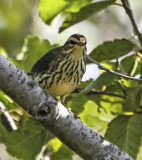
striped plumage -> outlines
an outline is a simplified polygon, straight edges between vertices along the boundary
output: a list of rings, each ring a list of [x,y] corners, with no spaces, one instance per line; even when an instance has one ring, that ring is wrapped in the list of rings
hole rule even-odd
[[[83,35],[77,34],[73,34],[75,35],[70,36],[66,43],[62,46],[54,49],[48,52],[40,59],[36,62],[31,71],[31,73],[33,80],[54,97],[60,96],[63,97],[74,90],[81,80],[86,68],[85,60],[86,52],[86,39]]]

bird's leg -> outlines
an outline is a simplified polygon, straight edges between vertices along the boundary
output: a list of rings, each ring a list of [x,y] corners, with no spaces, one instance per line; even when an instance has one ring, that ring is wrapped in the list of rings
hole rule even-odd
[[[63,105],[66,105],[64,103],[65,97],[66,96],[60,96],[60,100]],[[65,106],[66,108],[68,107],[66,106]]]
[[[60,100],[61,104],[65,106],[67,108],[68,112],[71,112],[71,108],[68,108],[64,102],[65,98],[65,94],[64,96],[60,96]],[[76,119],[79,118],[80,119],[80,117],[78,117],[74,112],[73,114]]]
[[[68,108],[67,106],[64,102],[65,98],[64,94],[63,96],[60,96],[60,101],[62,105],[66,107],[68,111],[71,112],[71,108]]]

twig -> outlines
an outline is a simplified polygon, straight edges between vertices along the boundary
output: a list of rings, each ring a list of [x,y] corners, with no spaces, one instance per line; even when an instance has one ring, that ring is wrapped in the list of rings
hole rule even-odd
[[[104,70],[108,72],[118,76],[121,77],[125,78],[126,79],[134,80],[138,81],[142,81],[142,79],[135,78],[130,76],[125,75],[114,71],[105,67],[91,58],[90,56],[86,55],[86,58],[95,64],[99,66],[98,67],[99,69]]]
[[[137,36],[139,40],[141,47],[142,50],[142,37],[140,33],[136,23],[135,20],[132,10],[130,5],[129,0],[121,0],[121,1],[126,12],[128,16],[129,17],[134,29]]]
[[[120,66],[118,58],[116,60],[116,70],[119,71],[120,70]]]
[[[98,91],[93,89],[91,91],[86,94],[89,95],[110,95],[115,97],[124,98],[125,98],[125,96],[113,93],[107,92]],[[85,88],[77,88],[72,92],[74,93],[78,93],[84,89]]]
[[[0,103],[0,111],[4,113],[1,115],[1,120],[6,129],[10,132],[14,130],[17,130],[17,127],[14,121],[6,109],[5,105],[1,102]]]

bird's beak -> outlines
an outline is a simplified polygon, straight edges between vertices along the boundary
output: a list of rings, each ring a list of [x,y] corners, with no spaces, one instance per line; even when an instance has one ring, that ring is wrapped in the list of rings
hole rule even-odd
[[[79,46],[83,46],[87,44],[83,42],[79,42],[78,44]]]

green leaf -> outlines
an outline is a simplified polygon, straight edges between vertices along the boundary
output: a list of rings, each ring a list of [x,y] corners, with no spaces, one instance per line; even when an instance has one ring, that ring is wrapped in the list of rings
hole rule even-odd
[[[77,88],[84,88],[92,82],[93,82],[93,79],[90,79],[83,82],[84,81],[82,81]]]
[[[13,100],[0,90],[0,101],[5,105],[7,110],[14,109],[18,107],[19,107]]]
[[[64,10],[67,12],[77,12],[83,7],[87,5],[89,5],[92,0],[81,0],[81,2],[80,4],[80,0],[75,0],[69,1],[71,0],[65,0],[68,1],[70,5]]]
[[[124,79],[121,79],[123,86],[127,87],[128,88],[137,87],[139,85],[139,81],[137,81],[126,79],[122,78]]]
[[[34,63],[45,54],[50,50],[58,46],[56,45],[51,45],[49,41],[48,40],[40,41],[41,40],[37,37],[28,36],[25,40],[23,48],[20,54],[20,56],[24,56],[23,60],[22,61],[22,67],[25,71],[29,72],[31,69]]]
[[[9,133],[1,122],[0,120],[0,142],[6,143],[5,142]]]
[[[35,7],[35,1],[33,1],[29,3],[25,0],[17,0],[11,1],[11,4],[8,2],[1,0],[0,1],[0,25],[1,23],[0,32],[0,46],[3,46],[7,52],[9,56],[10,57],[14,58],[20,50],[23,44],[23,40],[25,36],[25,35],[29,34],[33,33],[33,23],[34,19],[32,16],[32,11]],[[28,5],[26,4],[28,3]]]
[[[121,87],[117,84],[119,83],[115,83],[113,84],[112,84],[108,86],[107,87],[105,91],[106,92],[111,92],[124,96],[124,94],[121,89]]]
[[[116,114],[114,115],[118,114],[122,114],[123,112],[123,108],[122,110],[123,105],[122,104],[125,98],[122,98],[124,96],[125,97],[123,92],[122,91],[120,87],[117,83],[114,83],[108,86],[107,87],[104,92],[108,93],[112,93],[112,95],[106,94],[105,94],[101,96],[101,100],[100,102],[103,107],[106,111],[107,113]],[[113,96],[115,95],[119,95],[117,96]],[[122,96],[122,97],[118,97],[121,96]]]
[[[139,152],[137,156],[137,160],[141,160],[142,158],[142,153],[141,155],[142,151],[142,144],[139,150]],[[142,138],[141,140],[141,145],[142,143]]]
[[[43,20],[44,21],[45,21],[48,25],[51,21],[57,14],[61,12],[66,8],[69,3],[68,1],[62,0],[57,0],[59,1],[55,0],[40,0],[40,2],[38,6],[38,7],[40,11],[40,16]]]
[[[122,103],[123,99],[122,99],[118,97],[107,95],[103,95],[101,101],[100,102],[102,106],[105,110],[106,112],[112,114],[112,115],[116,115],[117,113],[117,115],[123,113],[123,111],[122,106],[123,108]]]
[[[107,139],[125,151],[129,154],[130,154],[135,160],[138,153],[139,149],[139,148],[141,144],[142,130],[142,115],[134,115],[130,116],[124,115],[120,115],[118,116],[112,120],[108,127],[108,129],[105,135],[106,140]]]
[[[135,54],[128,56],[121,61],[120,64],[120,69],[125,72],[128,74],[126,75],[135,76],[141,74],[141,63],[140,65],[141,61],[141,58],[139,57]]]
[[[62,143],[59,139],[55,137],[56,138],[51,138],[53,139],[49,140],[48,145],[49,146],[51,147],[53,152],[57,152],[63,144]]]
[[[92,101],[96,103],[98,105],[97,108],[98,106],[98,110],[99,112],[100,108],[103,108],[101,104],[100,105],[101,97],[99,94],[93,95],[94,94],[90,95],[86,95],[87,99]]]
[[[84,105],[87,101],[87,98],[84,96],[77,96],[75,93],[73,96],[73,93],[71,97],[71,95],[67,97],[67,99],[65,103],[66,103],[69,108],[71,108],[72,112],[76,114],[77,114],[83,111],[84,109]]]
[[[43,20],[45,23],[50,24],[51,22],[59,13],[64,12],[77,12],[83,7],[87,5],[89,5],[91,0],[82,0],[80,4],[80,0],[71,0],[73,1],[65,0],[41,0],[38,6],[38,7],[40,11],[40,16]]]
[[[130,72],[132,68],[135,61],[136,55],[131,55],[129,56],[128,56],[125,58],[120,62],[120,66],[121,70],[125,72],[129,75],[130,75]]]
[[[83,94],[85,94],[91,90],[92,88],[97,90],[101,90],[102,88],[111,84],[114,80],[115,79],[119,76],[116,76],[116,75],[106,72],[102,74],[96,79],[96,80],[91,83],[86,87],[85,87],[83,91],[80,92],[81,96]]]
[[[110,121],[110,117],[111,117],[109,114],[109,119],[107,119],[106,112],[105,114],[104,110],[101,109],[101,115],[98,111],[98,107],[97,104],[92,101],[89,100],[85,105],[84,108],[85,108],[83,112],[79,114],[79,117],[81,117],[81,119],[83,122],[91,127],[95,128],[95,130],[106,129],[108,124],[108,121]],[[105,115],[105,120],[104,118]]]
[[[66,18],[64,22],[59,31],[61,32],[67,28],[81,21],[85,20],[89,17],[95,13],[97,13],[109,6],[113,4],[114,4],[115,0],[108,0],[106,1],[102,1],[94,3],[91,4],[80,9],[80,11],[76,13],[71,13],[73,12],[67,13],[67,14]]]
[[[126,39],[120,39],[122,40],[115,39],[117,40],[105,42],[97,47],[97,48],[94,49],[89,56],[97,61],[102,61],[115,59],[120,57],[121,56],[128,54],[129,52],[133,50],[134,44],[130,41]]]
[[[123,104],[123,110],[129,112],[139,111],[140,109],[140,102],[142,98],[141,96],[142,94],[142,90],[141,86],[137,86],[133,88],[128,88],[126,95],[127,93],[127,95],[125,100]]]
[[[63,144],[57,152],[52,152],[51,155],[51,160],[53,159],[54,160],[72,160],[72,156],[74,153],[68,148],[64,145]]]
[[[19,128],[19,129],[8,134],[8,135],[6,138],[6,142],[7,150],[11,155],[23,160],[35,160],[35,158],[40,151],[41,151],[42,147],[47,141],[47,132],[41,125],[37,124],[36,124],[34,120],[28,119],[18,126]],[[49,136],[48,139],[50,138]]]

